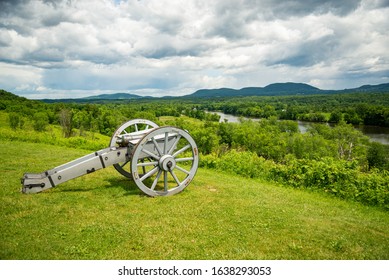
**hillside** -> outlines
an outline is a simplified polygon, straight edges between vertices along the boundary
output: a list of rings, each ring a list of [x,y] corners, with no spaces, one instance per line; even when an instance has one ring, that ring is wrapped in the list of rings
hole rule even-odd
[[[160,259],[164,260],[177,259],[376,259],[389,259],[389,217],[387,212],[353,202],[342,201],[333,197],[284,187],[218,171],[199,169],[193,181],[183,192],[170,197],[150,198],[142,194],[132,182],[122,176],[112,167],[78,178],[40,194],[24,195],[20,193],[20,178],[24,172],[39,172],[86,154],[90,151],[43,144],[1,140],[2,158],[0,170],[3,175],[0,181],[0,231],[3,239],[0,245],[0,259]]]
[[[30,100],[24,97],[21,97],[10,92],[0,89],[0,110],[3,110],[10,106],[17,106],[21,105],[26,106],[31,108],[32,107],[37,104],[41,103],[40,101],[32,100]]]
[[[358,88],[353,89],[354,92],[388,92],[389,90],[389,83],[384,83],[386,84],[372,85],[364,85]]]
[[[22,97],[20,97],[10,92],[0,89],[0,100],[15,101],[23,101],[27,100],[26,98]]]

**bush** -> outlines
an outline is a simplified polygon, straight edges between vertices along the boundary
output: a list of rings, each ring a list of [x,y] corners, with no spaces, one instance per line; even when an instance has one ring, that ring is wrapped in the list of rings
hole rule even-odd
[[[24,124],[24,120],[22,116],[18,113],[14,112],[10,112],[8,116],[9,124],[12,129],[16,129],[23,128]]]
[[[215,154],[206,155],[201,157],[200,166],[224,171],[252,178],[258,178],[279,183],[289,187],[310,189],[324,192],[342,198],[356,201],[371,205],[377,205],[389,210],[389,172],[386,171],[372,170],[368,173],[360,171],[357,161],[337,160],[329,157],[319,160],[297,159],[291,156],[282,164],[271,161],[257,156],[254,152],[231,150],[219,157]]]
[[[374,142],[372,142],[369,147],[367,151],[367,159],[369,166],[369,168],[373,168],[384,169],[389,167],[389,158],[388,153],[389,155],[389,151],[388,147],[380,143]]]

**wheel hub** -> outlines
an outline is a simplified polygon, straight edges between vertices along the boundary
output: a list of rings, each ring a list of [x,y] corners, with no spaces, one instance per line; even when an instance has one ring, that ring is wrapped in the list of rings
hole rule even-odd
[[[176,162],[173,156],[169,155],[165,155],[160,158],[159,163],[160,168],[165,171],[169,171],[174,169],[176,165]]]

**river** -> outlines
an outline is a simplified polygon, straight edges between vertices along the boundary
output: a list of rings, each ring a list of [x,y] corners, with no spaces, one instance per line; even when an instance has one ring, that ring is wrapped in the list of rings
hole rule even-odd
[[[385,127],[372,126],[362,125],[357,125],[359,126],[355,126],[355,128],[361,131],[364,135],[368,136],[371,140],[372,141],[378,142],[387,145],[389,145],[389,128]],[[211,113],[215,113],[219,115],[220,117],[220,122],[223,122],[225,120],[232,123],[238,123],[239,121],[239,117],[233,115],[225,114],[221,112],[208,112]],[[308,129],[312,123],[313,122],[297,121],[298,127],[301,133],[305,133]],[[255,120],[260,120],[258,119],[252,119]]]

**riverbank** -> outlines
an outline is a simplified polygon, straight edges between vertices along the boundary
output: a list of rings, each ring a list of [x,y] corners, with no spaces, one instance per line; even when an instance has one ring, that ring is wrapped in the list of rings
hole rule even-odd
[[[365,135],[369,137],[371,141],[378,142],[385,145],[389,145],[389,128],[385,127],[372,126],[364,125],[356,125],[355,128],[359,130]],[[232,123],[236,123],[240,122],[240,117],[220,112],[209,111],[209,113],[217,113],[220,117],[220,122],[226,121]],[[313,122],[301,121],[297,121],[298,126],[300,133],[306,133],[312,124],[316,124]],[[259,119],[251,118],[244,117],[244,119],[250,119],[255,121],[259,121]],[[328,125],[332,126],[335,124],[327,123]]]

